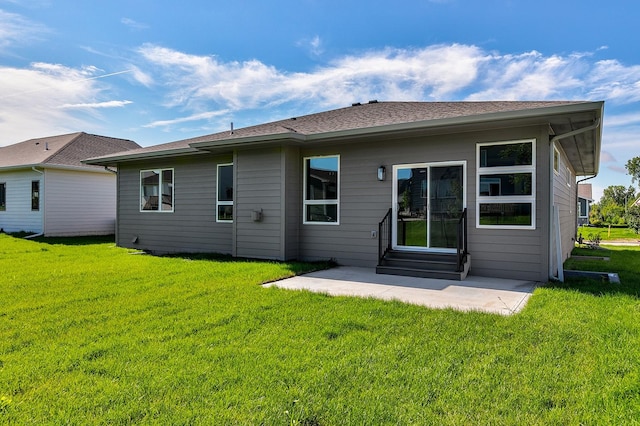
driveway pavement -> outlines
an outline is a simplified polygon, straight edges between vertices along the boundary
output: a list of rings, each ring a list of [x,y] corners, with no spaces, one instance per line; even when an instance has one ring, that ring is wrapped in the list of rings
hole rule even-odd
[[[434,308],[451,308],[464,311],[480,311],[506,315],[515,313],[522,309],[538,283],[530,281],[525,281],[469,276],[463,281],[418,278],[377,274],[374,269],[341,266],[294,277],[264,285],[286,289],[305,290],[339,296],[371,297],[387,300],[397,300],[407,303],[416,304]]]

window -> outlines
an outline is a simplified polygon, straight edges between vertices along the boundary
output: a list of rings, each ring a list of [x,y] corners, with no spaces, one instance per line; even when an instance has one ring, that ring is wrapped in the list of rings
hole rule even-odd
[[[0,211],[5,211],[6,209],[6,183],[0,183]]]
[[[40,181],[32,181],[31,190],[31,207],[32,211],[38,211],[40,207]]]
[[[233,222],[233,164],[219,164],[217,167],[217,193],[216,208],[217,212],[216,217],[217,222]]]
[[[477,218],[476,227],[481,228],[528,229],[535,229],[535,140],[518,141],[491,143],[477,145],[478,168],[477,177]]]
[[[559,165],[560,161],[559,157],[559,153],[558,149],[554,147],[553,166],[554,172],[557,174],[559,174]]]
[[[303,201],[304,217],[303,223],[308,224],[339,224],[339,156],[324,156],[320,157],[310,157],[304,159],[304,197]]]
[[[579,217],[584,218],[588,217],[588,200],[587,200],[583,198],[579,198],[578,206],[579,216]]]
[[[157,169],[155,170],[144,170],[140,172],[140,211],[150,211],[173,212],[174,208],[174,201],[173,169]]]

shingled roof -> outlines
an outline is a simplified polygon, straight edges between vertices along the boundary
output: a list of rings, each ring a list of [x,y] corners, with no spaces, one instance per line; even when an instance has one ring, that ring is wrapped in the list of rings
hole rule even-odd
[[[80,161],[90,157],[103,156],[139,148],[138,144],[130,140],[109,137],[84,133],[83,131],[69,134],[33,139],[0,148],[0,169],[39,166],[77,167],[92,168]]]
[[[368,135],[385,131],[390,132],[411,128],[416,129],[435,128],[472,123],[488,123],[494,120],[543,117],[543,115],[590,112],[579,118],[585,123],[593,124],[592,110],[602,103],[578,101],[500,101],[478,102],[382,102],[372,101],[367,103],[303,116],[289,118],[273,122],[206,135],[153,146],[111,156],[90,159],[88,163],[99,164],[114,164],[120,161],[124,161],[170,155],[186,154],[222,148],[231,149],[238,146],[279,141],[294,141],[302,145],[343,136]],[[558,133],[564,132],[579,121],[561,120],[552,124],[558,127]]]

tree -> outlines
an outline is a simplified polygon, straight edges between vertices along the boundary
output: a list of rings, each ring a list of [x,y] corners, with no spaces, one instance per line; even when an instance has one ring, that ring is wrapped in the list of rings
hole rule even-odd
[[[589,223],[592,225],[597,226],[601,226],[603,223],[604,218],[603,217],[600,209],[600,205],[598,204],[593,204],[590,209],[589,212]]]
[[[603,217],[606,224],[614,225],[623,224],[625,216],[625,210],[622,206],[610,201],[606,203],[601,203],[601,214]]]
[[[632,183],[638,182],[640,185],[640,157],[636,157],[629,159],[625,166],[629,175],[630,175],[632,179]]]
[[[627,213],[626,218],[627,223],[629,227],[634,230],[638,234],[640,234],[640,206],[635,205],[630,207]]]
[[[621,185],[613,185],[615,186],[610,186],[604,189],[602,197],[600,201],[601,206],[604,206],[608,204],[614,204],[623,208],[624,209],[629,202],[635,200],[635,189],[632,185],[627,188]]]

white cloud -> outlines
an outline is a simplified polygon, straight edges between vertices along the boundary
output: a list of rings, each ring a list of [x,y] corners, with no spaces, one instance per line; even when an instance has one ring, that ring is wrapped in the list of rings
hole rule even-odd
[[[586,82],[592,88],[591,92],[594,97],[606,98],[617,102],[624,103],[636,102],[640,101],[640,65],[626,66],[616,60],[603,60],[595,63],[590,72]]]
[[[634,113],[621,114],[609,116],[609,115],[605,116],[604,120],[606,127],[612,127],[627,126],[633,124],[640,124],[640,112],[632,112]]]
[[[47,28],[40,24],[31,21],[20,15],[8,12],[0,9],[0,50],[3,50],[12,45],[22,44],[37,40],[49,31]]]
[[[487,60],[482,63],[479,72],[482,76],[479,86],[466,100],[532,100],[551,99],[560,97],[567,98],[573,98],[582,88],[580,75],[583,65],[582,55],[571,55],[564,57],[555,55],[547,57],[536,51],[515,55],[493,55]]]
[[[160,120],[141,126],[147,128],[164,127],[187,122],[204,120],[226,115],[231,111],[228,110],[223,110],[219,111],[210,111],[196,114],[186,117],[182,117],[174,119],[168,120]]]
[[[138,30],[148,29],[149,27],[147,24],[141,23],[129,18],[123,17],[120,22],[131,29]]]
[[[224,61],[215,56],[193,55],[157,45],[147,44],[137,49],[144,60],[139,66],[140,82],[148,86],[152,83],[166,88],[165,106],[196,114],[214,107],[235,111],[278,106],[287,104],[311,107],[315,110],[344,106],[353,102],[371,100],[531,100],[612,100],[619,104],[640,101],[640,65],[627,66],[615,60],[593,60],[594,52],[576,52],[565,55],[545,55],[537,51],[509,54],[487,51],[477,46],[457,44],[428,46],[423,48],[386,48],[336,58],[325,65],[309,71],[281,70],[255,59],[243,61]],[[605,117],[607,126],[640,119],[635,113],[617,117]],[[319,49],[323,43],[318,36],[304,42]]]
[[[299,47],[301,47],[308,51],[310,55],[314,57],[318,57],[324,53],[323,43],[321,39],[318,35],[316,35],[310,39],[306,38],[300,40],[295,44]]]
[[[468,86],[476,79],[480,62],[487,61],[487,55],[475,46],[456,45],[446,46],[440,45],[419,49],[388,49],[338,59],[326,66],[313,71],[292,73],[278,70],[257,60],[223,62],[212,56],[192,55],[155,45],[144,45],[138,50],[156,74],[153,79],[164,82],[168,90],[166,105],[170,107],[178,106],[196,111],[209,101],[234,110],[255,108],[260,106],[309,101],[324,107],[344,106],[354,101],[377,98],[398,100],[439,99],[455,96],[456,92]]]
[[[123,107],[129,104],[132,104],[133,102],[128,100],[120,101],[112,100],[114,101],[96,102],[90,103],[68,104],[64,104],[59,106],[59,108],[66,109],[91,109],[110,108],[114,108]]]
[[[149,74],[144,72],[137,67],[132,65],[131,64],[130,69],[131,69],[133,78],[139,83],[145,86],[146,87],[150,87],[153,83],[153,77]]]
[[[62,105],[96,104],[101,88],[90,74],[96,71],[95,67],[72,68],[57,64],[35,63],[25,69],[0,66],[0,105],[0,133],[2,137],[0,145],[5,145],[38,136],[46,136],[80,130],[86,128],[87,122],[77,117],[71,109],[61,108]]]
[[[607,163],[614,162],[616,161],[613,155],[607,151],[602,150],[600,159],[601,163]]]

